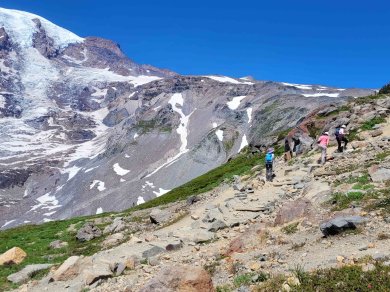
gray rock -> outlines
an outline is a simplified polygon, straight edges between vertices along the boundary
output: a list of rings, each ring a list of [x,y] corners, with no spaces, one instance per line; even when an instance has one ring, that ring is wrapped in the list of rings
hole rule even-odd
[[[191,196],[187,199],[186,203],[187,201],[187,205],[192,205],[197,202],[201,200],[200,199],[199,197],[195,195],[196,196]]]
[[[170,219],[170,212],[156,208],[155,210],[154,208],[150,214],[150,219],[152,223],[156,224],[160,224],[166,222]]]
[[[18,272],[10,275],[7,278],[8,281],[10,281],[15,284],[20,284],[25,282],[29,280],[31,276],[32,276],[37,272],[47,269],[53,266],[52,264],[36,264],[34,265],[28,265]]]
[[[215,238],[215,234],[212,232],[207,231],[203,230],[194,230],[193,234],[192,235],[192,241],[196,243],[202,243],[207,242]]]
[[[387,259],[387,256],[386,255],[382,253],[377,253],[379,254],[375,254],[372,256],[373,260],[378,261],[383,261]]]
[[[206,215],[202,220],[202,222],[207,223],[209,223],[214,222],[214,221],[223,219],[223,215],[218,208],[214,208],[210,210],[206,213]]]
[[[50,248],[55,249],[59,249],[65,247],[69,246],[68,245],[68,244],[69,243],[58,240],[54,240],[56,241],[51,242],[49,245]]]
[[[212,222],[209,228],[208,227],[208,231],[213,232],[215,232],[221,229],[223,229],[227,227],[227,226],[224,221],[219,220],[215,220],[217,221]]]
[[[96,226],[92,223],[91,222],[87,222],[82,228],[78,230],[76,237],[77,240],[83,242],[85,241],[89,241],[102,235],[102,231]]]
[[[337,217],[327,222],[320,225],[320,229],[324,236],[334,235],[338,234],[343,231],[349,229],[356,229],[357,225],[366,222],[366,221],[367,220],[360,216],[350,216],[346,217]]]
[[[245,191],[244,185],[243,187],[241,184],[234,184],[233,187],[234,190],[242,192]]]
[[[111,225],[107,226],[104,230],[103,232],[104,234],[111,233],[116,233],[124,230],[127,228],[126,223],[121,217],[116,217]]]
[[[181,241],[180,240],[177,240],[170,242],[166,245],[165,249],[168,251],[178,250],[182,248],[183,245]]]
[[[116,276],[117,276],[121,275],[126,268],[126,267],[125,263],[122,263],[122,262],[118,264],[115,270]]]
[[[157,255],[161,253],[165,252],[165,249],[161,247],[157,246],[150,246],[152,247],[142,253],[142,258],[144,258],[146,259]]]
[[[110,265],[106,263],[100,262],[96,262],[92,267],[88,269],[84,269],[82,275],[82,276],[84,280],[87,285],[91,285],[97,281],[102,279],[106,279],[112,276],[114,274],[113,273],[110,268]]]
[[[369,168],[369,174],[373,182],[382,182],[388,180],[390,180],[390,169],[382,167],[377,166],[379,165],[375,165]]]

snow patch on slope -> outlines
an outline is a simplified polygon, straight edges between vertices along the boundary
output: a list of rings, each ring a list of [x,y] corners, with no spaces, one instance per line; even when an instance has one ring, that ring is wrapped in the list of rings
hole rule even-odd
[[[310,85],[298,84],[292,83],[288,83],[282,82],[283,85],[297,87],[295,88],[306,90],[311,90],[312,88],[312,86]]]
[[[97,180],[95,180],[91,183],[90,188],[91,189],[92,189],[96,186],[94,185],[97,185],[97,189],[100,191],[104,191],[106,189],[105,187],[105,183],[103,181]]]
[[[338,93],[326,93],[322,92],[322,93],[304,94],[302,94],[303,96],[308,97],[319,97],[323,96],[332,97],[339,97],[340,94]]]
[[[249,124],[251,122],[252,118],[252,108],[247,108],[248,123]]]
[[[223,132],[224,134],[223,130],[218,129],[215,133],[218,138],[222,143],[223,140]]]
[[[159,189],[158,193],[157,191],[153,191],[153,193],[157,196],[155,197],[159,197],[169,192],[171,190],[166,190],[162,188],[159,188]]]
[[[236,96],[238,97],[233,97],[233,99],[231,101],[227,102],[228,107],[232,110],[236,110],[239,106],[241,102],[246,96]]]
[[[239,149],[238,152],[239,153],[242,149],[248,145],[248,143],[245,133],[242,138],[241,144]]]
[[[137,200],[137,203],[135,204],[139,205],[145,203],[145,201],[143,197],[141,196],[139,196]]]
[[[117,175],[122,176],[123,176],[130,172],[130,170],[125,169],[120,166],[119,163],[115,163],[113,166],[113,170],[115,171]]]
[[[246,81],[245,82],[239,81],[235,79],[225,76],[216,76],[211,75],[207,76],[203,76],[212,79],[219,82],[225,83],[240,84],[252,85],[255,83]]]

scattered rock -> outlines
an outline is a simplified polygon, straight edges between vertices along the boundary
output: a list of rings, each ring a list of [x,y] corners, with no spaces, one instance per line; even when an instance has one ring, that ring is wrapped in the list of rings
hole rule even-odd
[[[128,257],[125,262],[126,267],[131,270],[135,269],[139,264],[140,266],[140,260],[137,256],[133,255],[129,257]]]
[[[320,225],[320,229],[324,236],[335,235],[345,230],[350,229],[356,229],[357,225],[365,222],[366,221],[363,217],[359,216],[351,216],[347,217],[338,217]]]
[[[379,136],[383,134],[383,131],[381,129],[378,129],[370,131],[370,135],[373,137],[375,137]]]
[[[294,201],[286,202],[280,209],[277,213],[276,216],[274,223],[275,226],[284,224],[304,217],[309,217],[307,218],[314,217],[314,216],[311,203],[309,200],[300,198]]]
[[[84,271],[82,276],[86,285],[90,285],[101,279],[105,279],[110,277],[114,274],[113,273],[110,268],[109,264],[100,262],[94,264],[91,268],[82,270]]]
[[[207,231],[203,230],[195,230],[192,235],[192,241],[196,243],[202,243],[207,242],[215,238],[215,234],[212,232]]]
[[[115,270],[116,277],[117,276],[118,276],[122,274],[126,268],[126,264],[121,262],[121,263],[118,264]]]
[[[165,248],[168,251],[178,250],[182,248],[183,245],[181,241],[180,240],[177,240],[173,241],[167,244]]]
[[[373,182],[381,182],[385,181],[390,180],[390,169],[382,167],[381,167],[378,165],[374,165],[368,169],[369,174]]]
[[[80,257],[78,256],[71,256],[54,272],[52,278],[56,281],[66,281],[72,279],[78,275],[79,271],[79,263]]]
[[[367,272],[375,270],[375,265],[371,263],[367,263],[369,264],[366,264],[362,266],[362,270],[363,272]]]
[[[103,233],[105,234],[110,233],[116,233],[124,230],[127,228],[126,223],[121,217],[116,217],[112,223],[104,229]]]
[[[164,223],[168,221],[170,217],[170,212],[166,211],[168,210],[163,210],[156,208],[155,210],[154,208],[150,214],[150,219],[153,224],[159,224]]]
[[[199,220],[199,216],[195,215],[191,215],[191,219],[195,220]]]
[[[208,231],[213,232],[215,232],[222,229],[226,228],[227,226],[224,222],[220,220],[215,220],[217,221],[212,222],[209,228],[208,227]]]
[[[177,265],[164,268],[156,275],[142,288],[141,288],[140,292],[157,292],[161,291],[168,292],[180,291],[203,292],[211,292],[215,291],[213,285],[212,280],[209,274],[203,269],[198,267],[190,266]]]
[[[102,243],[102,244],[104,247],[108,247],[116,245],[122,241],[123,241],[125,237],[124,236],[122,233],[116,233],[107,237]]]
[[[54,249],[58,249],[63,248],[68,246],[68,243],[66,242],[64,242],[60,240],[56,240],[52,242],[49,245],[50,248]]]
[[[165,252],[165,249],[161,247],[157,246],[151,246],[151,248],[147,250],[142,253],[142,258],[149,258],[157,255],[163,252]]]
[[[88,241],[101,236],[102,234],[101,230],[91,222],[87,222],[80,230],[78,230],[76,237],[77,240],[81,242]]]
[[[195,195],[196,196],[191,196],[187,199],[186,203],[187,201],[187,205],[192,205],[197,202],[201,200],[200,199],[199,197]]]
[[[4,253],[0,255],[0,266],[7,265],[20,264],[26,258],[27,254],[21,248],[17,247],[13,247]]]
[[[13,282],[11,283],[19,284],[23,283],[30,279],[31,276],[35,274],[35,273],[49,268],[54,265],[50,264],[36,264],[34,265],[28,265],[18,272],[10,275],[7,278],[7,280]]]

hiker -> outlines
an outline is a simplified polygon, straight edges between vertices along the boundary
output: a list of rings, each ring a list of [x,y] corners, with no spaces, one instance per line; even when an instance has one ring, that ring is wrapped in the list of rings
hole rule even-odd
[[[291,160],[292,156],[292,153],[289,140],[289,139],[288,135],[285,139],[284,151],[285,151],[284,155],[284,159],[286,162],[290,160]]]
[[[273,178],[273,170],[274,154],[274,150],[273,148],[269,148],[265,157],[266,175],[266,180],[272,182]]]
[[[294,143],[293,150],[293,154],[294,152],[296,157],[300,152],[301,142],[299,138],[300,137],[294,137],[292,138]]]
[[[317,142],[318,143],[320,148],[321,148],[321,164],[324,165],[326,161],[327,151],[327,147],[329,143],[329,133],[327,132],[323,132],[323,133],[319,138]]]
[[[345,136],[346,134],[346,125],[342,125],[341,127],[337,127],[335,133],[336,138],[338,145],[338,152],[343,152],[343,150],[347,148],[348,141]],[[343,141],[344,143],[344,147],[340,144],[342,144]]]

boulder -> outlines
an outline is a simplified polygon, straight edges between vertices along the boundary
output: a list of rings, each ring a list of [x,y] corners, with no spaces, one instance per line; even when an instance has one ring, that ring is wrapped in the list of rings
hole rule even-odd
[[[276,217],[274,223],[275,226],[284,224],[305,217],[313,217],[312,205],[310,201],[309,200],[300,198],[294,201],[289,201],[284,204],[279,210],[276,215]]]
[[[320,229],[324,236],[335,235],[340,233],[348,229],[356,229],[357,225],[363,223],[367,220],[360,216],[348,216],[346,217],[337,217],[327,222],[323,223],[320,225]]]
[[[78,275],[79,271],[79,263],[80,257],[78,256],[70,256],[53,274],[52,279],[56,281],[66,281],[72,279]]]
[[[123,234],[121,233],[117,233],[110,235],[103,241],[102,245],[105,247],[109,247],[115,245],[116,245],[121,242],[125,238]]]
[[[218,208],[213,208],[209,210],[208,210],[205,216],[202,220],[202,222],[206,223],[210,223],[215,221],[218,220],[223,220],[223,215]]]
[[[77,240],[82,242],[87,241],[89,241],[93,239],[101,236],[102,234],[101,230],[95,225],[93,223],[89,222],[88,222],[79,230],[78,231],[76,237]]]
[[[200,199],[198,196],[194,195],[195,196],[191,196],[186,200],[187,204],[188,205],[192,205],[197,202],[201,200]]]
[[[121,217],[116,217],[112,223],[104,229],[103,233],[105,234],[110,233],[116,233],[124,230],[127,228],[126,223]]]
[[[112,276],[113,274],[108,263],[99,262],[95,263],[94,263],[92,267],[88,269],[83,270],[82,278],[83,278],[86,285],[91,285],[97,281],[101,279],[106,279]]]
[[[15,284],[20,284],[26,282],[36,273],[42,270],[48,269],[49,268],[54,265],[50,264],[37,264],[33,265],[28,265],[18,272],[10,275],[7,278],[8,281],[10,281]]]
[[[58,249],[63,248],[68,246],[68,244],[69,243],[58,240],[54,240],[56,241],[51,242],[49,245],[50,248],[54,249]]]
[[[221,229],[223,229],[227,227],[227,226],[224,221],[219,220],[215,220],[217,221],[212,222],[208,229],[208,231],[215,232]]]
[[[182,248],[183,244],[182,244],[181,240],[174,240],[172,241],[167,244],[166,245],[165,249],[168,251],[178,250]]]
[[[198,229],[200,230],[194,230],[192,234],[192,240],[190,241],[197,243],[202,243],[207,242],[215,238],[215,234],[212,232],[211,232],[204,230]]]
[[[197,292],[211,292],[215,291],[213,285],[212,280],[210,276],[203,268],[191,266],[177,265],[175,266],[170,266],[163,269],[141,288],[140,292],[157,292],[161,291],[168,292],[180,291]]]
[[[145,250],[142,254],[142,258],[149,258],[157,255],[166,251],[164,248],[157,246],[151,246],[149,249]]]
[[[0,266],[5,265],[20,264],[26,258],[27,254],[21,248],[17,247],[14,247],[0,255]]]
[[[378,129],[370,131],[370,135],[373,137],[375,137],[379,136],[383,134],[383,131],[381,129]]]
[[[150,214],[150,219],[152,223],[157,224],[165,223],[165,222],[169,221],[171,213],[169,211],[156,208],[155,210],[154,208]]]
[[[372,165],[368,170],[370,176],[373,182],[382,182],[388,180],[390,180],[390,169],[382,167],[381,167],[378,165]]]

